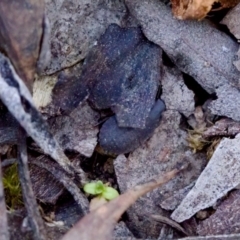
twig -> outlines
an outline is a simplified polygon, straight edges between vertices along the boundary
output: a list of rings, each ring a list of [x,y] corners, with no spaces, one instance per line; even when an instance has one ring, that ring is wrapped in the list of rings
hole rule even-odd
[[[1,161],[0,162],[0,240],[9,240],[10,238],[8,229],[7,214],[5,201],[4,194],[4,188],[2,180],[2,176]]]
[[[31,183],[30,179],[30,175],[28,167],[28,161],[26,143],[26,136],[25,132],[21,127],[19,133],[18,154],[18,166],[19,176],[21,184],[23,194],[23,198],[26,209],[27,209],[29,221],[32,229],[33,230],[33,234],[34,240],[44,240],[46,239],[46,235],[43,221],[40,215],[35,197],[33,192]]]
[[[3,162],[2,160],[1,166],[2,164],[2,168],[7,167],[17,162],[17,159],[15,158],[11,158],[13,159],[5,159]]]
[[[184,229],[184,228],[180,226],[181,225],[172,220],[168,218],[161,215],[151,215],[151,219],[152,217],[155,221],[160,222],[166,224],[179,231],[183,233],[187,236],[189,235]]]

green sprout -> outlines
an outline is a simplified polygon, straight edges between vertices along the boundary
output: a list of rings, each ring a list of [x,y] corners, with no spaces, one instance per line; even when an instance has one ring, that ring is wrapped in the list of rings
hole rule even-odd
[[[110,187],[106,184],[105,183],[104,185],[102,181],[96,181],[98,182],[93,182],[85,184],[83,189],[84,189],[85,192],[92,195],[97,195],[97,197],[102,198],[102,197],[107,200],[111,200],[119,196],[119,193],[114,188]]]

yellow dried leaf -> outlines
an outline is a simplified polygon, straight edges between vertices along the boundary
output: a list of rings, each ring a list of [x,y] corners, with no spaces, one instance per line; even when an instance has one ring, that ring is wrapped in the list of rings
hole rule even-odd
[[[172,10],[174,15],[179,19],[197,19],[199,20],[204,18],[212,8],[213,4],[216,3],[220,3],[221,7],[219,9],[232,7],[235,6],[238,2],[239,4],[240,0],[190,0],[171,0],[172,4]]]

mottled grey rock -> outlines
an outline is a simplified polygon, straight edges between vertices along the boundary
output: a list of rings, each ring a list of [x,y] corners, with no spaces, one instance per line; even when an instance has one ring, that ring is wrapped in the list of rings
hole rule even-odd
[[[225,85],[221,87],[220,86],[217,90],[216,88],[217,100],[211,102],[209,106],[210,111],[211,109],[212,114],[215,114],[220,116],[224,116],[234,119],[232,120],[240,121],[240,113],[239,109],[240,103],[240,91],[237,89],[229,85]]]
[[[240,164],[239,160],[240,156],[239,146],[240,140],[240,135],[238,134],[235,139],[223,139],[218,146],[208,164],[198,179],[195,185],[192,189],[183,200],[176,210],[172,213],[171,218],[178,222],[181,222],[191,217],[200,210],[207,208],[214,205],[218,199],[226,195],[229,191],[233,189],[240,184]]]
[[[59,73],[57,81],[52,91],[52,101],[49,107],[53,109],[55,109],[55,113],[60,111],[61,113],[68,114],[76,108],[77,108],[80,103],[84,101],[88,97],[89,91],[89,90],[85,81],[81,81],[80,77],[82,72],[82,65],[83,64],[79,63],[70,68],[64,70]]]
[[[164,67],[163,71],[163,75],[161,80],[162,86],[162,93],[161,97],[164,101],[166,105],[166,109],[169,110],[174,110],[178,111],[188,117],[192,114],[193,114],[195,108],[194,93],[190,90],[187,87],[184,82],[183,77],[181,72],[175,68],[170,68]]]
[[[99,142],[104,151],[111,153],[116,154],[116,155],[130,152],[134,150],[143,144],[147,139],[151,137],[155,129],[159,124],[162,113],[165,109],[165,106],[162,100],[157,100],[149,115],[147,119],[145,129],[131,128],[127,128],[119,127],[115,116],[112,117],[105,122],[102,127],[100,131],[99,138]]]
[[[238,59],[239,60],[235,61],[234,62],[235,67],[239,70],[237,71],[240,71],[240,48],[237,53]]]
[[[221,203],[217,208],[216,212],[211,215],[210,217],[203,221],[199,222],[197,229],[198,234],[202,236],[213,235],[240,233],[240,213],[239,209],[240,203],[240,191],[238,190],[233,192],[232,192],[228,198]]]
[[[123,18],[126,14],[125,6],[121,0],[116,1],[100,0],[55,0],[57,1],[49,0],[45,0],[46,4],[46,8],[45,10],[47,18],[49,19],[51,31],[50,43],[51,55],[51,59],[50,63],[43,73],[47,74],[51,74],[62,69],[73,65],[85,58],[89,50],[100,36],[112,22],[120,25]]]
[[[155,131],[153,136],[146,142],[133,152],[127,158],[120,154],[114,162],[114,166],[120,191],[123,192],[132,187],[149,179],[153,176],[172,170],[178,163],[190,163],[189,168],[185,171],[177,176],[171,181],[158,189],[154,190],[138,200],[128,211],[129,222],[128,226],[133,233],[133,229],[137,229],[139,236],[145,238],[148,236],[156,238],[159,234],[161,225],[148,221],[145,216],[157,213],[164,216],[166,214],[160,207],[161,202],[173,195],[176,190],[181,189],[188,185],[199,176],[206,162],[204,155],[200,154],[194,154],[190,151],[186,139],[188,133],[180,129],[181,115],[176,111],[169,110],[163,113],[161,122],[159,126]]]
[[[228,12],[226,16],[225,16],[221,22],[222,24],[226,25],[232,34],[238,39],[240,39],[240,17],[239,19],[240,13],[240,4],[239,4],[236,6]]]
[[[120,238],[125,239],[131,237],[133,237],[133,235],[127,227],[125,223],[122,221],[120,221],[115,227],[113,232],[114,236],[114,239],[118,238],[119,240]]]
[[[158,46],[148,41],[143,35],[140,28],[120,28],[117,24],[112,24],[100,38],[97,45],[93,47],[91,51],[84,62],[82,74],[80,82],[87,82],[89,90],[89,100],[94,107],[98,109],[104,109],[111,108],[116,115],[117,120],[119,127],[125,127],[144,128],[147,117],[155,101],[158,88],[160,84],[161,72],[161,66],[162,62],[161,57],[162,51]]]
[[[81,104],[68,115],[64,115],[49,119],[49,124],[52,132],[57,140],[64,150],[74,150],[78,152],[87,157],[91,157],[97,144],[98,127],[97,127],[99,115],[98,113],[91,109],[87,103]]]
[[[160,206],[164,209],[168,210],[172,210],[172,211],[176,209],[177,207],[181,202],[187,194],[193,187],[195,183],[194,181],[193,183],[191,183],[187,186],[183,188],[173,192],[173,195],[166,199],[162,202],[161,202]]]
[[[54,213],[55,217],[54,216],[54,221],[60,221],[64,223],[64,226],[70,229],[75,224],[81,219],[84,215],[81,208],[79,206],[74,200],[69,200],[66,202],[58,202],[57,206],[55,206],[55,209]]]
[[[145,0],[141,1],[135,0],[126,0],[126,3],[131,13],[139,22],[146,37],[151,41],[159,45],[167,54],[180,70],[190,75],[206,90],[210,93],[213,93],[217,87],[230,82],[240,88],[239,79],[239,73],[232,64],[235,59],[235,54],[238,49],[238,44],[226,34],[218,30],[206,20],[200,21],[179,21],[172,16],[171,9],[161,2],[157,0]]]

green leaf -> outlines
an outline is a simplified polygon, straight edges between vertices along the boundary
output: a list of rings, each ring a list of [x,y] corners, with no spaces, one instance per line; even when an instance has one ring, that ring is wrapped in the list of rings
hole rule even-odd
[[[103,192],[105,187],[103,183],[101,181],[97,181],[97,182],[88,183],[84,185],[84,188],[83,188],[86,193],[94,195],[98,195],[102,193]]]
[[[95,188],[96,194],[100,194],[103,193],[104,189],[105,191],[105,185],[101,182],[103,181],[97,181],[96,184],[96,190]]]
[[[119,196],[119,193],[114,188],[105,186],[105,188],[103,192],[102,191],[102,195],[105,199],[110,200],[111,200]]]

